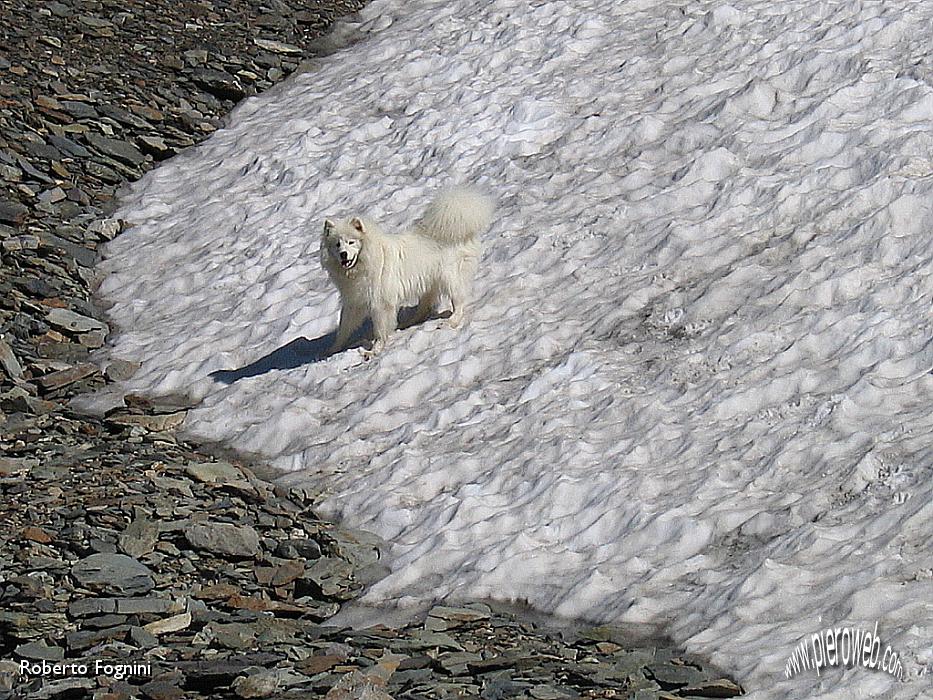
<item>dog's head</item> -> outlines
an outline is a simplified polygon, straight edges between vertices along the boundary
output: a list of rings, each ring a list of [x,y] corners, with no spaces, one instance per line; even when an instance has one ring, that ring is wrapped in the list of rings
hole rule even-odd
[[[363,246],[366,229],[363,221],[358,218],[353,218],[346,222],[334,222],[328,219],[324,223],[323,243],[328,256],[345,270],[351,270],[357,263]]]

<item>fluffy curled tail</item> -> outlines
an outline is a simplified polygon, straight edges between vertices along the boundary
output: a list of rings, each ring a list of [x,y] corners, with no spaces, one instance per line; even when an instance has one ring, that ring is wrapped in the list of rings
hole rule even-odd
[[[441,192],[428,207],[416,226],[418,232],[437,240],[454,243],[465,242],[479,235],[489,226],[495,206],[491,199],[475,189],[466,187],[457,187]]]

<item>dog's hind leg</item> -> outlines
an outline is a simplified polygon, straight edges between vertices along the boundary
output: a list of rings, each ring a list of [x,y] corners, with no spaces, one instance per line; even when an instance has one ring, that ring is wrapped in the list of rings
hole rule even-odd
[[[340,318],[335,340],[331,348],[331,353],[335,353],[345,348],[347,342],[355,331],[361,326],[366,316],[366,310],[356,305],[346,305],[341,307]]]
[[[451,307],[451,314],[448,319],[448,325],[452,328],[458,328],[463,322],[465,316],[467,301],[469,295],[467,285],[460,283],[450,285],[449,291],[449,295]]]

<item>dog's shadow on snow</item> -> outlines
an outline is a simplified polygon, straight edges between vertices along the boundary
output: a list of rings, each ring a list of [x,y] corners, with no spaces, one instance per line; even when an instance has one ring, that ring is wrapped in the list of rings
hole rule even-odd
[[[221,383],[229,385],[241,379],[258,376],[274,370],[287,370],[322,361],[332,355],[331,348],[336,336],[336,331],[314,339],[299,337],[280,347],[268,354],[240,368],[234,369],[216,370],[208,376]],[[373,336],[371,323],[368,319],[353,335],[347,347],[339,352],[346,352],[369,345],[369,339]],[[403,330],[414,325],[414,308],[401,310],[398,328]],[[430,318],[439,318],[443,316],[434,315]]]
[[[285,370],[297,368],[303,365],[321,361],[330,355],[330,350],[335,338],[335,333],[330,333],[314,339],[299,337],[280,347],[268,354],[242,367],[235,369],[218,370],[209,374],[211,378],[223,384],[232,384],[241,379],[258,376],[274,370]]]

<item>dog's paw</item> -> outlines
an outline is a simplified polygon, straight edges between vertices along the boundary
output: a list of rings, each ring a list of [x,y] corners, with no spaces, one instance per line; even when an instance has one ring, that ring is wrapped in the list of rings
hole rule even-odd
[[[376,340],[369,349],[361,349],[361,353],[364,359],[368,361],[372,359],[384,349],[385,345],[385,341]]]
[[[456,312],[447,319],[447,323],[450,328],[455,329],[459,328],[462,324],[465,316],[461,313]]]

